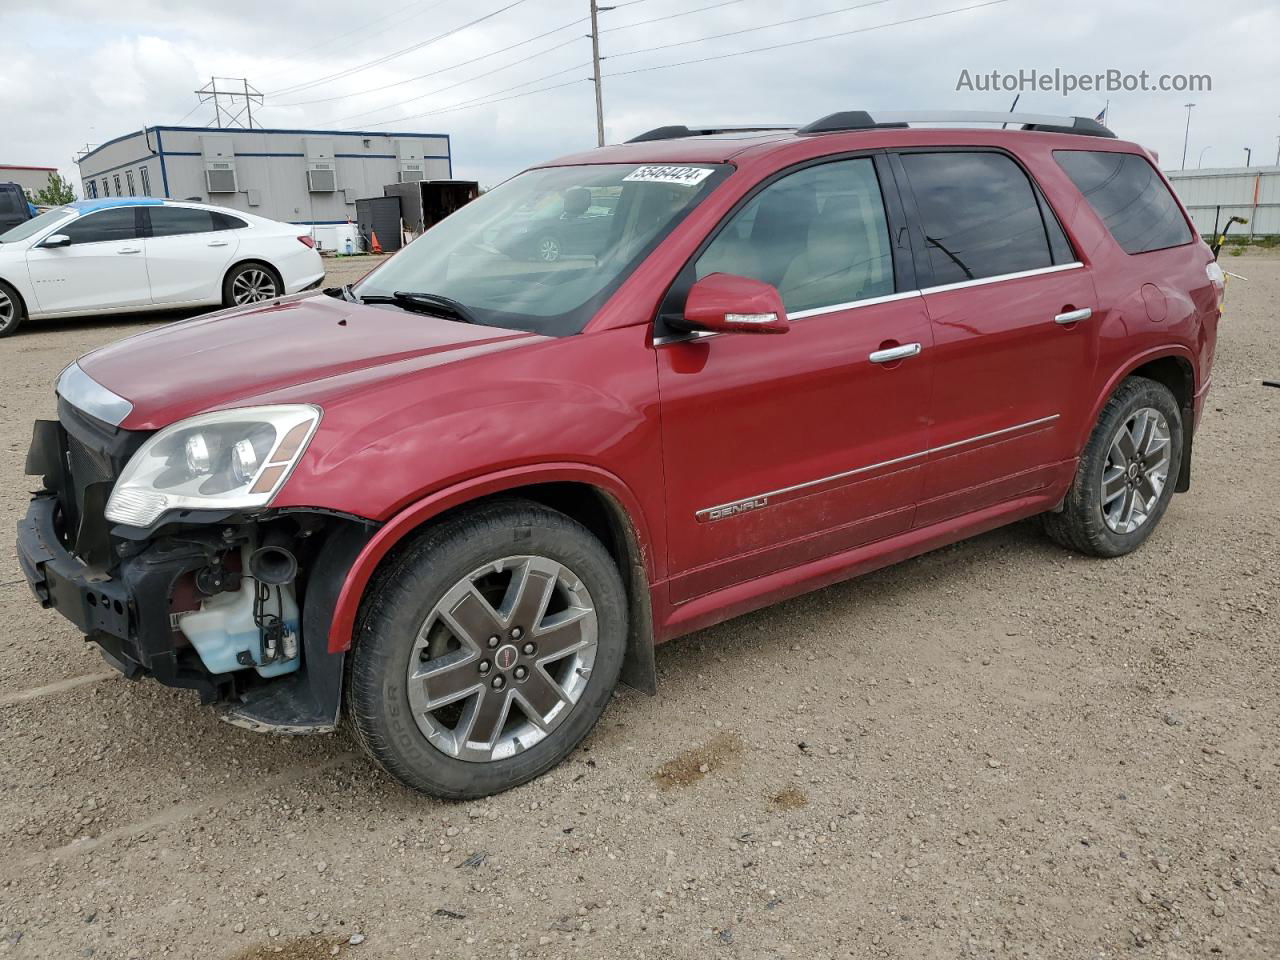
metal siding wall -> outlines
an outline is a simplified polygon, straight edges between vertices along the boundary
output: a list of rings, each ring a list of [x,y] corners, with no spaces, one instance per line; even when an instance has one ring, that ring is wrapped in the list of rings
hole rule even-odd
[[[1219,227],[1232,216],[1241,216],[1251,221],[1248,227],[1235,227],[1232,236],[1280,236],[1280,167],[1272,167],[1232,168],[1167,172],[1169,179],[1180,198],[1191,214],[1198,232],[1207,237],[1213,233],[1215,216],[1220,216]],[[1253,200],[1255,183],[1258,183],[1258,205],[1255,210]]]
[[[242,130],[160,130],[171,199],[197,198],[214,204],[285,222],[346,221],[355,219],[354,199],[382,195],[383,185],[397,182],[396,136],[322,132],[294,132],[278,133]],[[200,137],[211,132],[233,136],[238,192],[234,194],[207,193]],[[305,138],[330,139],[336,155],[337,191],[333,193],[312,193],[307,190]],[[148,153],[142,133],[96,153],[82,168],[82,176],[143,157]],[[450,175],[447,137],[420,137],[426,159],[423,170],[430,179],[447,179]],[[152,194],[159,197],[163,192],[158,158],[150,161]],[[247,190],[260,190],[263,202],[254,208],[248,205]],[[135,188],[142,190],[135,163]],[[352,203],[346,203],[347,191],[351,191]]]

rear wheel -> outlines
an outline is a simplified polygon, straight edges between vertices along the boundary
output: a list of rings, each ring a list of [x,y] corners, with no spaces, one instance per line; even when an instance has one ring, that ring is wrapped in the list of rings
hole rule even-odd
[[[477,798],[514,787],[550,769],[579,744],[600,717],[617,682],[625,650],[627,614],[625,594],[617,568],[602,544],[580,525],[564,515],[532,503],[514,501],[490,505],[426,531],[372,586],[352,655],[347,693],[348,713],[363,746],[389,773],[415,789],[450,799]]]
[[[228,307],[247,305],[266,301],[281,296],[284,291],[283,284],[274,270],[264,264],[256,263],[246,263],[238,266],[229,272],[224,281],[223,288],[223,303]]]
[[[25,318],[25,312],[20,297],[14,289],[0,280],[0,338],[15,333]]]
[[[1074,480],[1060,513],[1045,515],[1046,530],[1055,541],[1071,549],[1096,556],[1115,557],[1136,550],[1153,531],[1166,510],[1176,484],[1182,456],[1182,423],[1180,410],[1172,393],[1161,383],[1134,376],[1123,382],[1106,404],[1081,457]]]

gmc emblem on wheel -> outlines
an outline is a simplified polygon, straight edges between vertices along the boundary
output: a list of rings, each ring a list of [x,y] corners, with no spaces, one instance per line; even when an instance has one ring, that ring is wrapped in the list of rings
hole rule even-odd
[[[502,647],[497,650],[494,658],[499,669],[504,671],[509,669],[514,666],[518,658],[518,652],[515,646],[509,644]]]
[[[768,497],[755,498],[699,512],[698,519],[703,522],[710,522],[719,520],[743,513],[762,508],[768,505]]]

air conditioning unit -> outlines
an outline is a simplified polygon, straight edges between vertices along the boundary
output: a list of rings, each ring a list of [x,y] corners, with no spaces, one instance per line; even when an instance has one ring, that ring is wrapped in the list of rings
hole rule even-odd
[[[423,170],[423,166],[421,162],[402,162],[400,168],[398,182],[403,183],[420,181],[425,179]]]
[[[337,190],[336,178],[336,172],[331,164],[315,164],[307,169],[308,188],[310,192],[324,192],[331,193]]]
[[[237,193],[236,171],[233,162],[213,162],[207,164],[205,172],[207,192],[211,193]]]

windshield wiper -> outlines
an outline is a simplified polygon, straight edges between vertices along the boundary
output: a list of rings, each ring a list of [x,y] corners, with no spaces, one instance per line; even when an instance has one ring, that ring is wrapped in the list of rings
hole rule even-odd
[[[478,318],[467,306],[452,298],[434,293],[404,291],[396,291],[389,295],[371,295],[359,297],[361,303],[387,303],[397,305],[404,308],[455,319],[469,324],[479,324]]]

